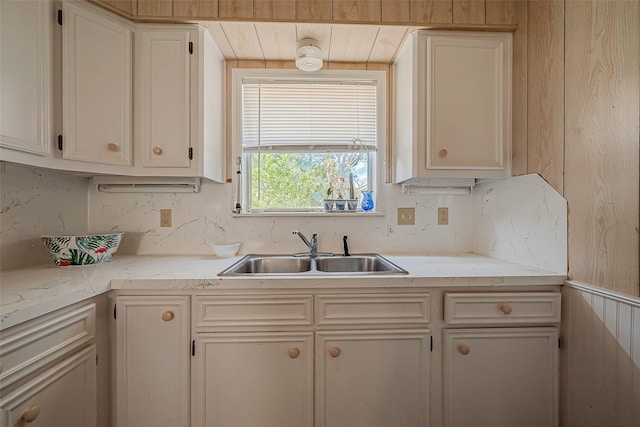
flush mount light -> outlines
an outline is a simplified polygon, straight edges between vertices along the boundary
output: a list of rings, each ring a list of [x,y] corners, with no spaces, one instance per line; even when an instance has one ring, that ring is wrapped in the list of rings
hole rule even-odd
[[[303,71],[316,71],[322,68],[323,62],[322,55],[322,51],[317,40],[307,38],[299,41],[297,46],[296,55],[296,64],[297,68]]]

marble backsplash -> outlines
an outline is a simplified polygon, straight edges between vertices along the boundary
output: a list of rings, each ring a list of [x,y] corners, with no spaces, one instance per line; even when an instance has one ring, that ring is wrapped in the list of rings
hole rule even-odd
[[[476,185],[471,195],[431,195],[402,193],[401,186],[386,184],[384,203],[386,214],[374,216],[343,216],[339,215],[302,217],[234,217],[231,211],[232,186],[203,182],[200,193],[100,193],[87,178],[1,163],[0,266],[4,270],[51,262],[40,240],[40,235],[113,231],[122,231],[126,233],[119,250],[120,254],[211,254],[211,244],[218,242],[243,242],[239,253],[290,253],[307,249],[292,230],[299,230],[307,235],[319,233],[319,251],[342,253],[342,235],[348,235],[351,252],[378,252],[391,255],[418,255],[472,252],[565,274],[567,270],[567,202],[536,174],[500,180],[489,180]],[[415,207],[416,225],[397,225],[397,210],[401,207]],[[172,209],[172,227],[160,227],[160,209]],[[449,207],[449,225],[437,225],[438,207]]]
[[[351,252],[379,252],[387,254],[413,254],[470,252],[472,248],[471,212],[472,206],[471,196],[436,195],[432,196],[403,194],[399,185],[385,185],[385,216],[341,216],[340,212],[325,216],[297,217],[234,217],[231,212],[232,186],[203,182],[200,193],[99,193],[93,185],[89,185],[89,225],[91,229],[106,229],[126,232],[119,251],[132,254],[210,254],[213,242],[243,242],[239,253],[288,253],[305,251],[307,246],[291,231],[298,230],[309,236],[313,233],[319,233],[319,251],[342,253],[342,236],[348,235]],[[397,207],[415,207],[416,222],[414,226],[397,225]],[[172,209],[173,227],[160,228],[160,209]],[[449,207],[449,226],[437,225],[437,207]]]
[[[505,260],[564,274],[567,274],[567,201],[536,173],[502,180],[492,180],[476,185],[473,192],[473,252]]]
[[[0,162],[0,270],[6,270],[53,262],[41,241],[40,236],[45,235],[69,234],[86,232],[88,228],[87,205],[87,194],[88,178],[71,175],[45,170],[19,166]]]

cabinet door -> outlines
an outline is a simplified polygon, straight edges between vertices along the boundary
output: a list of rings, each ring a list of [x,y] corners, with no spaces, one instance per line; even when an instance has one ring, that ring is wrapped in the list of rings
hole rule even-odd
[[[444,353],[444,382],[445,426],[450,427],[465,427],[469,426],[484,427],[521,427],[558,426],[558,332],[556,328],[542,328],[506,328],[446,330]]]
[[[313,332],[291,332],[273,333],[265,332],[260,333],[201,333],[196,338],[193,379],[193,395],[194,427],[246,427],[250,426],[271,427],[313,427]]]
[[[47,427],[60,426],[72,426],[95,427],[97,423],[96,351],[94,343],[81,351],[67,358],[8,395],[3,396],[0,402],[0,425],[8,427],[15,427],[27,425]]]
[[[354,331],[346,332],[317,332],[316,341],[316,427],[350,427],[429,426],[429,375],[430,335],[428,329],[415,330]]]
[[[190,408],[189,401],[190,327],[189,296],[119,296],[116,301],[116,422],[118,427],[188,427]]]
[[[0,86],[0,146],[7,147],[37,154],[48,154],[52,135],[51,128],[52,74],[53,20],[53,2],[45,1],[30,1],[2,0],[0,4]]]
[[[421,39],[422,49],[426,50],[426,170],[458,170],[457,177],[466,177],[459,172],[470,169],[477,172],[470,177],[510,176],[511,158],[511,34],[486,33],[464,34],[460,33],[446,34],[429,34]]]
[[[141,30],[136,32],[136,98],[135,102],[136,116],[136,144],[144,167],[189,167],[190,127],[190,59],[189,44],[191,40],[191,33],[186,30],[172,30],[168,28],[160,30]]]
[[[131,31],[128,23],[97,8],[64,1],[63,6],[63,158],[68,159],[116,165],[131,165],[132,115],[132,90]]]

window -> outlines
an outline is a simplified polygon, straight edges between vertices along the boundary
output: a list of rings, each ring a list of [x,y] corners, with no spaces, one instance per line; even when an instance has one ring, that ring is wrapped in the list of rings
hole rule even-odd
[[[323,210],[323,200],[331,187],[331,198],[349,198],[349,181],[352,176],[356,198],[361,199],[360,192],[367,189],[378,190],[381,166],[384,160],[386,103],[386,76],[384,72],[372,71],[323,71],[311,74],[293,70],[271,70],[237,69],[233,71],[234,105],[234,155],[242,160],[242,178],[240,202],[244,212],[311,212]]]

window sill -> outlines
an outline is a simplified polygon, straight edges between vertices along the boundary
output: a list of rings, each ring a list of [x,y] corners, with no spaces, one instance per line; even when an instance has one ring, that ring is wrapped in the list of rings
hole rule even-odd
[[[232,214],[232,217],[236,218],[251,217],[255,218],[256,217],[330,217],[334,218],[341,217],[385,217],[385,212],[342,211],[320,212],[263,212]]]

